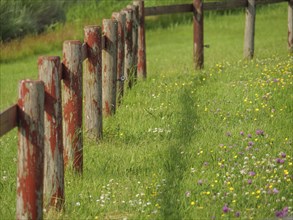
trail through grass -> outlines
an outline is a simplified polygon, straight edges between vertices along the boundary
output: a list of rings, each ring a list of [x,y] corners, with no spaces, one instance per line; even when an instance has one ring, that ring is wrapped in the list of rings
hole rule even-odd
[[[84,174],[81,178],[67,169],[65,180],[66,198],[64,213],[45,212],[45,219],[229,219],[233,218],[252,219],[263,219],[293,215],[292,204],[292,177],[293,169],[292,138],[293,87],[292,83],[293,57],[288,54],[286,48],[286,3],[276,7],[263,8],[257,13],[256,56],[253,61],[242,61],[243,35],[243,14],[234,14],[230,16],[206,17],[205,24],[205,42],[211,46],[205,50],[205,69],[201,71],[194,71],[192,61],[192,24],[174,26],[170,28],[147,31],[147,40],[148,77],[146,81],[140,81],[132,90],[127,92],[115,116],[104,120],[104,138],[99,144],[87,139],[84,146]],[[1,201],[0,216],[7,218],[15,218],[16,147],[18,142],[14,131],[0,139],[1,164]],[[1,65],[1,88],[5,88],[6,96],[1,95],[1,107],[6,103],[13,102],[16,96],[11,85],[20,75],[8,80],[4,76],[7,71],[21,72],[16,65]],[[36,72],[34,61],[29,61],[27,72]],[[271,33],[271,26],[277,29]]]

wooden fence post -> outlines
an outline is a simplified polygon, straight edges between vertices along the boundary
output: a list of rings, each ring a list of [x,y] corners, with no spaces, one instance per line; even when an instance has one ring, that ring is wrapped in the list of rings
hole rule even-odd
[[[293,1],[291,0],[289,1],[288,2],[288,46],[289,52],[293,53]]]
[[[139,18],[138,25],[139,23],[138,30],[138,52],[137,57],[138,55],[137,67],[137,71],[138,77],[143,77],[141,78],[145,79],[147,74],[146,67],[146,52],[145,33],[145,24],[144,5],[144,1],[142,0],[135,0],[134,3],[134,5],[138,5],[139,9]]]
[[[117,89],[117,96],[118,104],[120,104],[121,103],[124,91],[124,67],[125,57],[124,59],[125,53],[125,30],[126,18],[126,14],[123,12],[118,12],[120,13],[115,12],[113,13],[112,14],[112,18],[117,20],[118,24],[118,37],[117,42],[118,40],[117,49],[117,78],[118,82]]]
[[[130,82],[130,87],[131,89],[132,85],[136,83],[137,79],[138,59],[138,35],[139,9],[138,5],[129,5],[126,7],[133,10],[133,14],[132,21],[133,21],[132,26],[132,38],[133,44],[132,42],[133,52],[133,65],[132,78],[130,78],[131,84]]]
[[[91,138],[99,139],[102,138],[102,40],[101,27],[97,26],[86,26],[84,29],[84,40],[87,45],[87,55],[88,59],[85,60],[84,85],[84,93],[85,105],[84,109],[85,119],[85,128],[87,135]]]
[[[116,20],[112,19],[103,19],[103,30],[102,63],[102,67],[103,75],[102,73],[103,83],[102,87],[103,89],[102,95],[103,97],[103,116],[109,116],[114,114],[116,109],[116,95],[117,73],[117,40],[118,24]]]
[[[73,167],[76,172],[82,173],[83,163],[83,151],[82,128],[82,45],[80,41],[65,41],[63,44],[63,108],[63,134],[64,154],[64,158],[65,164],[69,163]]]
[[[132,35],[133,23],[133,10],[129,9],[124,9],[124,11],[126,14],[126,18],[125,37],[125,68],[124,72],[126,79],[128,83],[128,87],[131,88],[132,86],[133,71],[133,39]]]
[[[193,49],[194,49],[193,53],[195,65],[195,69],[202,69],[204,64],[204,33],[203,22],[204,16],[203,5],[202,0],[193,0],[193,14],[194,34],[194,42]]]
[[[255,0],[248,0],[248,4],[246,8],[246,17],[245,26],[244,45],[244,58],[248,59],[252,59],[254,55],[254,41],[255,29],[255,25],[256,7]]]
[[[39,57],[38,61],[39,79],[44,82],[45,90],[45,114],[44,125],[45,129],[44,150],[44,207],[49,209],[49,205],[55,207],[59,210],[63,209],[64,199],[64,171],[63,148],[62,123],[62,115],[61,82],[62,74],[60,57],[54,56],[50,57]]]
[[[44,161],[44,85],[42,81],[23,80],[20,83],[19,91],[18,110],[19,125],[18,123],[18,136],[19,140],[18,147],[18,159],[17,194],[16,219],[42,219],[43,215],[43,183]]]

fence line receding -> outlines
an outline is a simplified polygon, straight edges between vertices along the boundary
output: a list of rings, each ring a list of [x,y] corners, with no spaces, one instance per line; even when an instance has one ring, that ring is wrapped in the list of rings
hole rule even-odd
[[[200,0],[191,0],[191,4],[148,7],[144,8],[144,0],[135,0],[132,5],[128,5],[119,12],[114,12],[111,19],[104,19],[102,26],[93,25],[84,27],[84,43],[74,40],[65,41],[63,45],[63,54],[62,61],[58,56],[49,57],[43,56],[38,58],[39,80],[35,81],[29,80],[20,81],[19,90],[19,97],[18,102],[0,113],[0,137],[15,127],[18,127],[18,155],[17,194],[16,215],[17,219],[43,219],[43,209],[54,207],[58,210],[62,210],[65,203],[64,186],[64,169],[69,166],[80,175],[83,171],[83,136],[97,140],[101,139],[103,135],[103,117],[112,115],[116,112],[117,102],[121,104],[124,91],[133,86],[138,78],[146,78],[145,16],[179,13],[192,12],[194,29],[193,53],[196,70],[204,67],[204,44],[203,40],[204,30],[204,12],[212,10],[229,10],[237,8],[245,8],[246,18],[244,44],[244,58],[253,59],[254,51],[255,17],[257,5],[275,3],[288,2],[288,50],[293,53],[293,0],[236,0],[220,2],[210,2],[204,3]]]

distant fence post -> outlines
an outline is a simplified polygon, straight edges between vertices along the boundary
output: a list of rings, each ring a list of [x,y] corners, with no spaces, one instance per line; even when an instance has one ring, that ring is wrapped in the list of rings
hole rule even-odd
[[[244,45],[244,58],[248,59],[252,59],[254,55],[254,41],[255,29],[255,25],[256,7],[255,0],[248,0],[248,4],[246,8],[246,17],[245,26]]]
[[[117,73],[117,40],[118,24],[116,20],[112,19],[103,19],[103,27],[102,25],[103,30],[102,63],[102,72],[103,84],[102,86],[103,90],[102,94],[103,98],[103,116],[109,116],[114,114],[116,109],[116,95]]]
[[[44,82],[45,90],[45,117],[44,121],[45,131],[45,137],[44,142],[45,146],[44,155],[44,207],[49,209],[49,205],[55,207],[59,210],[63,209],[64,201],[64,171],[63,148],[62,121],[61,80],[62,76],[61,64],[60,57],[53,56],[51,57],[39,57],[38,61],[39,79]]]
[[[126,19],[125,38],[125,67],[124,74],[125,74],[129,89],[130,88],[132,87],[132,83],[133,73],[133,39],[132,35],[133,23],[133,10],[129,9],[124,9],[124,11],[126,14]]]
[[[65,41],[63,44],[63,133],[64,155],[64,159],[66,165],[70,162],[73,167],[75,171],[82,173],[83,163],[83,151],[82,128],[82,45],[80,41]]]
[[[137,78],[138,60],[138,35],[139,9],[138,5],[129,5],[126,7],[133,10],[132,25],[132,36],[133,46],[132,44],[133,50],[133,67],[132,76],[130,79],[131,83],[130,84],[130,89],[135,82],[136,84]]]
[[[124,91],[124,76],[125,56],[125,30],[126,20],[126,16],[125,12],[121,11],[123,12],[116,12],[112,13],[112,18],[117,20],[118,24],[118,37],[117,42],[118,40],[117,47],[117,77],[118,83],[117,88],[118,104],[120,104],[121,103]]]
[[[147,74],[146,67],[146,52],[145,33],[145,22],[144,5],[144,1],[142,0],[135,0],[134,3],[134,5],[138,5],[139,9],[139,19],[138,24],[139,22],[138,31],[138,52],[137,57],[138,55],[137,67],[137,71],[138,77],[143,77],[141,78],[145,79]]]
[[[18,105],[19,108],[18,113],[19,122],[18,127],[18,139],[19,137],[18,150],[17,198],[16,215],[16,219],[42,219],[43,215],[43,183],[44,161],[44,85],[42,81],[24,80],[20,82]]]
[[[84,29],[84,40],[87,45],[87,53],[88,59],[85,60],[84,85],[84,91],[85,105],[84,109],[85,119],[85,129],[87,134],[90,138],[94,138],[98,139],[102,138],[102,40],[101,27],[97,26],[86,26]]]
[[[293,53],[293,0],[289,0],[288,3],[288,47],[290,52]]]
[[[194,34],[194,44],[193,46],[194,50],[193,52],[195,65],[195,69],[202,69],[204,64],[204,42],[203,44],[204,38],[203,22],[204,16],[203,5],[202,0],[193,0],[193,14]]]

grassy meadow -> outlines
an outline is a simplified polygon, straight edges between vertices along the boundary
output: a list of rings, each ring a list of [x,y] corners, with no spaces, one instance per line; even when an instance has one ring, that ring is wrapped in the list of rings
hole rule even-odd
[[[84,145],[84,172],[82,177],[74,174],[70,169],[66,170],[65,183],[65,210],[60,213],[44,210],[44,219],[201,219],[271,219],[293,216],[293,154],[292,150],[293,110],[293,56],[287,53],[287,3],[261,8],[257,11],[255,45],[255,58],[251,61],[243,60],[244,11],[219,15],[215,13],[206,14],[205,19],[204,42],[210,46],[205,49],[205,69],[200,71],[194,71],[192,56],[192,23],[188,21],[173,23],[163,28],[149,28],[146,33],[147,49],[147,68],[148,76],[146,81],[139,81],[133,89],[127,91],[122,103],[114,117],[104,119],[104,138],[99,143],[86,139]],[[25,48],[12,55],[10,60],[0,59],[0,106],[1,110],[16,102],[18,80],[37,77],[37,58],[40,54],[61,55],[62,46],[49,43],[40,51],[29,51]],[[4,219],[15,219],[16,193],[17,134],[15,129],[0,139],[0,199],[1,203],[0,216]],[[67,28],[66,24],[63,28],[39,37],[43,40],[59,34]],[[84,25],[82,21],[72,21],[68,25]],[[156,18],[150,18],[146,21],[151,27]],[[82,40],[82,27],[76,37]],[[28,38],[24,41],[31,42],[34,38]],[[38,37],[35,40],[41,44]]]

